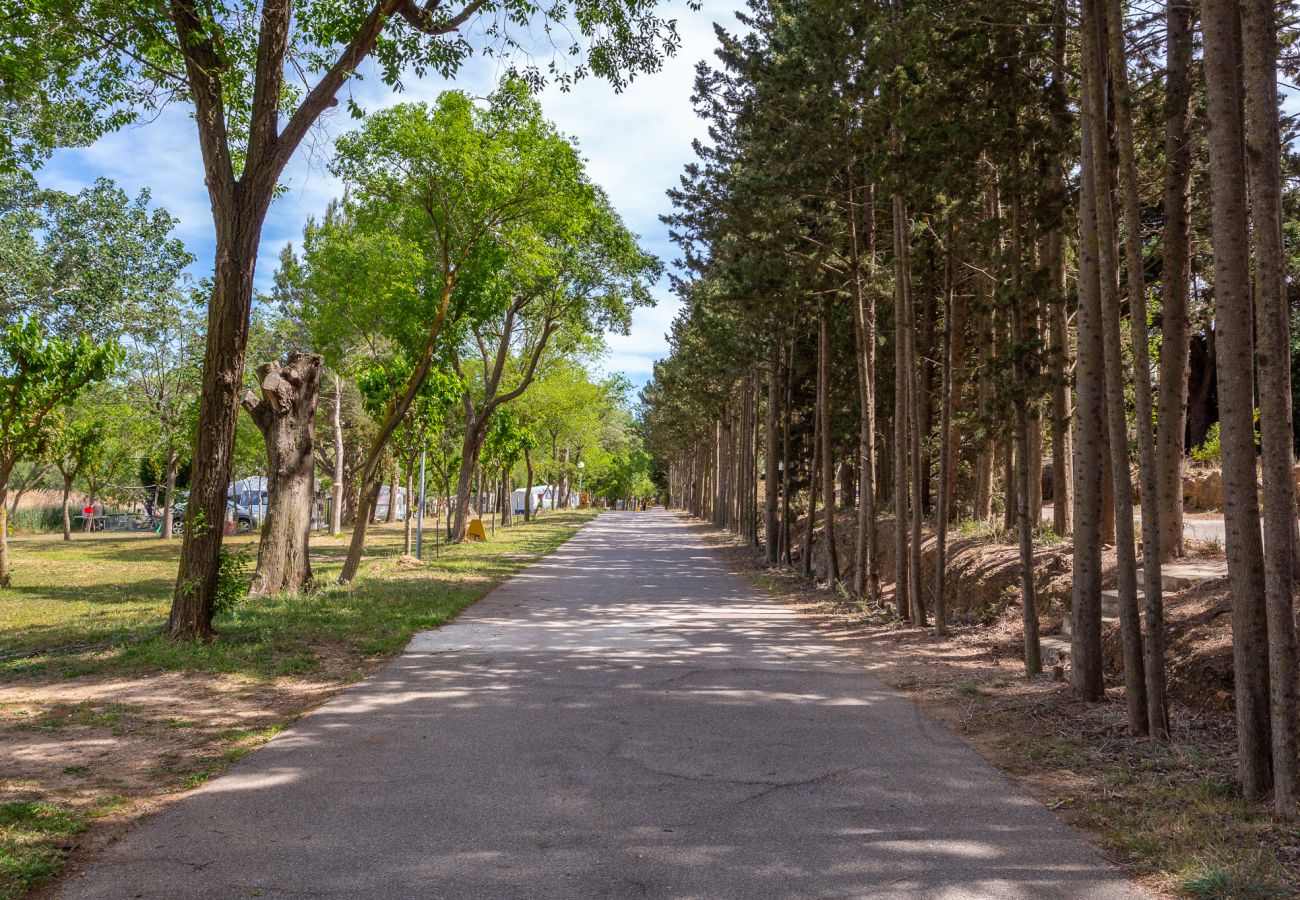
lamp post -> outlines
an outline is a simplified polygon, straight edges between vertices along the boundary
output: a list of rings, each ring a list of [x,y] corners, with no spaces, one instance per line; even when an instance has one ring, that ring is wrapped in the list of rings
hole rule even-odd
[[[585,463],[583,460],[579,460],[577,464],[579,471],[579,506],[581,506],[583,489],[583,471],[585,468]]]

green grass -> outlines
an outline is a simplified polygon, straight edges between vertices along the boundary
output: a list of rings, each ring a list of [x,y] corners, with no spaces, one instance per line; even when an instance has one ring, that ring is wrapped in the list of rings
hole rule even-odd
[[[179,540],[166,543],[155,537],[80,535],[68,544],[55,537],[21,537],[12,541],[13,587],[0,594],[0,681],[24,677],[67,677],[104,673],[132,675],[161,671],[204,671],[267,678],[321,674],[326,660],[362,668],[366,659],[396,654],[415,631],[439,626],[531,560],[556,548],[595,513],[556,513],[530,524],[499,530],[491,542],[444,547],[436,560],[426,551],[426,567],[408,568],[395,564],[401,545],[400,528],[377,528],[368,544],[369,561],[349,588],[334,584],[346,548],[343,539],[322,538],[314,541],[313,570],[319,589],[294,597],[248,598],[218,616],[214,624],[220,638],[208,645],[176,644],[162,636],[176,570]],[[227,540],[234,548],[256,540],[242,535]]]
[[[0,898],[10,900],[56,876],[62,868],[63,859],[62,845],[68,838],[88,828],[87,817],[63,804],[40,802],[17,801],[0,804]]]
[[[179,540],[166,543],[151,535],[78,535],[68,544],[55,535],[12,538],[13,588],[0,593],[0,682],[50,683],[77,676],[128,677],[167,672],[233,674],[255,686],[286,675],[336,685],[357,679],[405,646],[414,632],[443,624],[531,561],[555,549],[597,513],[591,510],[549,514],[538,522],[498,530],[490,543],[443,547],[437,557],[430,539],[424,566],[400,560],[401,527],[381,526],[372,532],[360,575],[349,588],[334,584],[346,547],[345,539],[313,538],[313,568],[319,588],[296,597],[246,598],[218,616],[214,624],[220,637],[209,644],[174,644],[162,635],[177,565]],[[59,875],[73,837],[98,818],[129,809],[136,798],[106,795],[87,803],[33,786],[0,781],[0,837],[0,900],[15,898]],[[8,726],[14,733],[57,734],[63,728],[93,729],[106,736],[201,729],[202,723],[176,717],[173,711],[119,703],[51,703],[37,714],[10,716]],[[294,715],[286,712],[282,723],[218,733],[197,757],[163,765],[151,775],[174,789],[195,788],[274,736]],[[227,539],[236,549],[256,542],[252,536]],[[61,767],[62,775],[83,775],[85,765]]]

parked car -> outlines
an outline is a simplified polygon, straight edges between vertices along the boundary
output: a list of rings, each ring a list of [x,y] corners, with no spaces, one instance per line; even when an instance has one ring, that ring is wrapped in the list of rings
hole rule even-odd
[[[234,517],[237,524],[237,530],[243,532],[250,531],[260,526],[260,520],[255,513],[248,508],[236,503],[232,500],[227,500],[227,510],[234,510]],[[183,522],[185,516],[187,501],[182,499],[173,505],[173,520],[178,523]]]

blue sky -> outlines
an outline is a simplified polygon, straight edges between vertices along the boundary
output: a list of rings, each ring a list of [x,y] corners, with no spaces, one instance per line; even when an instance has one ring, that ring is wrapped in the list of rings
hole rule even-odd
[[[560,129],[577,140],[594,180],[605,188],[630,228],[642,237],[643,246],[669,264],[677,254],[657,216],[668,209],[664,191],[675,184],[684,164],[692,158],[691,141],[705,136],[705,124],[695,116],[690,101],[695,64],[702,59],[712,59],[715,20],[731,28],[740,0],[706,0],[702,10],[694,13],[680,0],[671,0],[664,14],[678,19],[683,46],[659,73],[640,76],[620,95],[604,81],[586,80],[567,93],[548,88],[541,97],[547,115]],[[43,185],[73,192],[101,177],[111,178],[131,195],[148,186],[155,201],[179,219],[178,234],[198,259],[193,272],[201,276],[211,272],[213,237],[206,192],[202,184],[197,141],[187,107],[169,108],[154,120],[111,134],[89,147],[60,151],[38,174]],[[286,174],[287,192],[273,204],[266,221],[257,272],[258,287],[268,287],[280,252],[286,242],[298,242],[306,218],[320,214],[341,187],[326,170],[333,139],[356,123],[339,109],[327,117],[299,151]],[[657,290],[658,306],[637,312],[630,336],[610,335],[605,369],[623,373],[639,387],[650,374],[652,362],[667,353],[664,335],[677,309],[664,281]],[[497,61],[476,57],[450,83],[436,76],[407,80],[405,93],[394,95],[372,78],[352,85],[353,95],[367,111],[407,100],[428,100],[451,86],[482,96],[490,92],[503,70]]]

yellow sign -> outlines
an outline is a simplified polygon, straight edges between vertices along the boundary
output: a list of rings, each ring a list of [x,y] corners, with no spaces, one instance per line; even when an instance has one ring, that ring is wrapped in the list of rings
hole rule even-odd
[[[470,521],[467,530],[466,536],[468,540],[487,541],[488,537],[482,520],[477,518]]]
[[[590,506],[590,497],[586,492],[580,493],[579,508],[582,509],[588,509]]]

